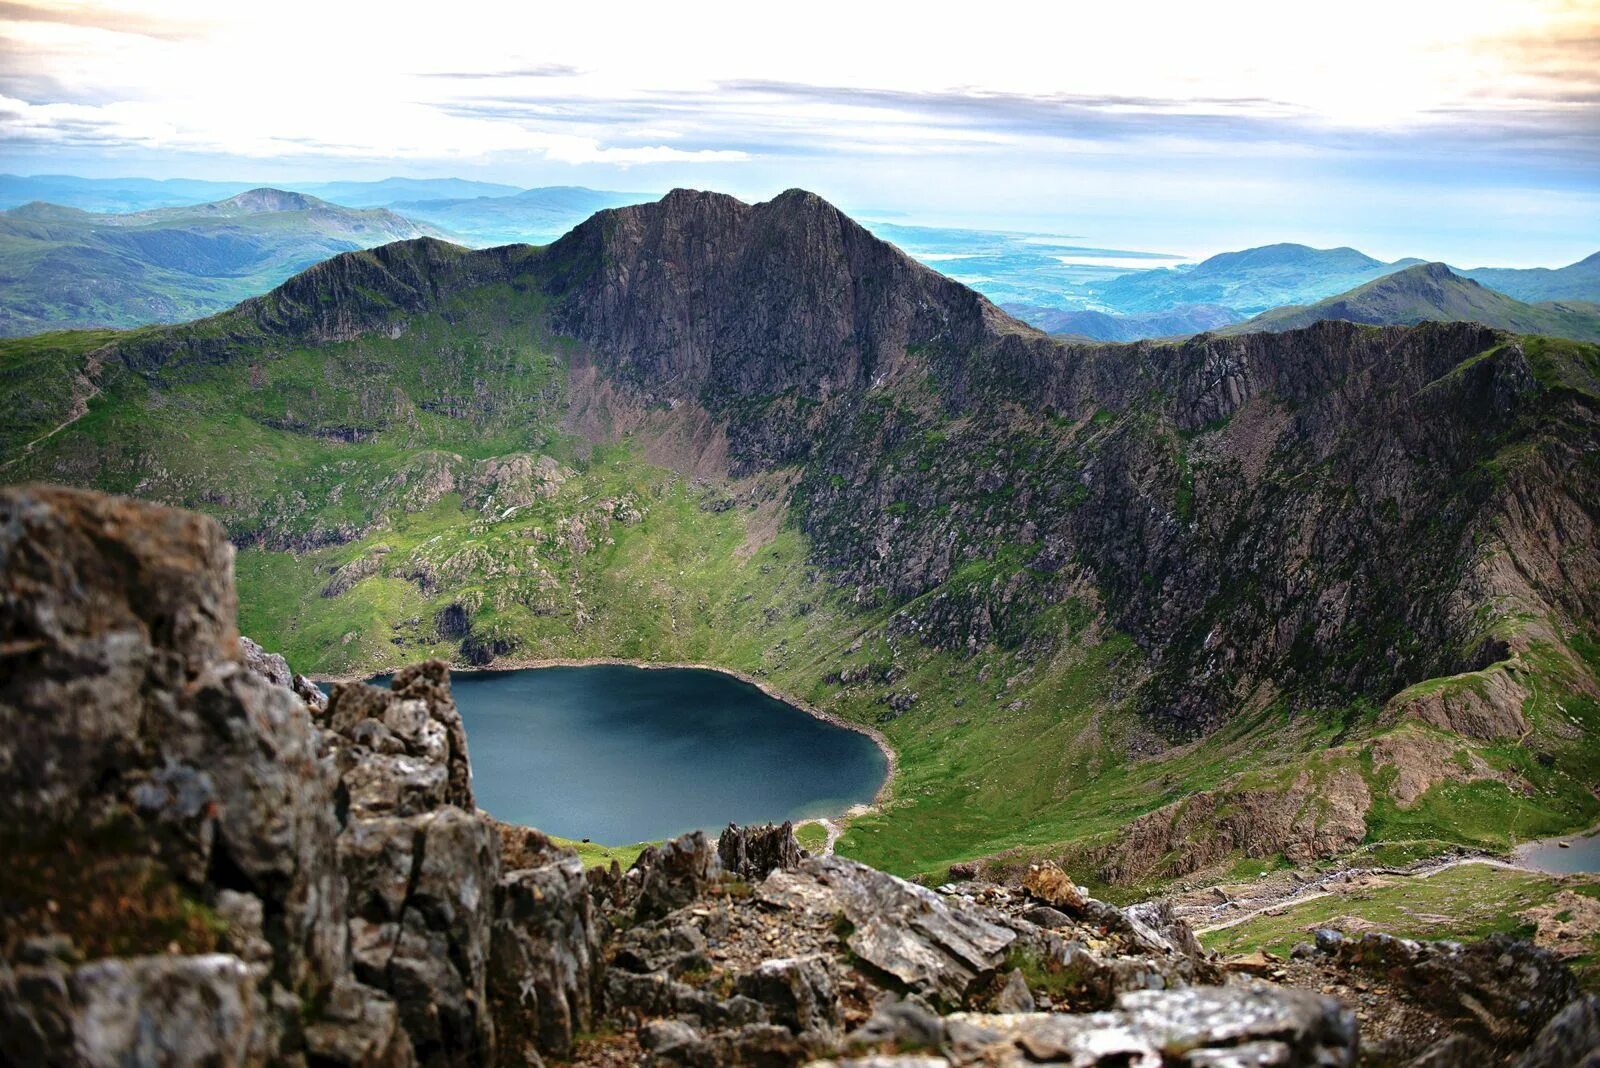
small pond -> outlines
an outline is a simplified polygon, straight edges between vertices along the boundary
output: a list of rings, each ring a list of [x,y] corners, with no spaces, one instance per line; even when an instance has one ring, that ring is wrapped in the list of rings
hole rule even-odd
[[[551,834],[615,845],[665,838],[696,829],[717,830],[729,822],[750,823],[833,815],[873,798],[887,775],[887,760],[870,737],[824,722],[732,676],[709,670],[604,665],[454,673],[451,684],[466,727],[477,804],[499,819],[540,828]]]

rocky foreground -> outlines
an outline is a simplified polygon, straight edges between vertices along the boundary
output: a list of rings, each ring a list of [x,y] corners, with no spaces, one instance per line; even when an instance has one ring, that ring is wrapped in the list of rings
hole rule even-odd
[[[1600,1007],[1552,954],[1506,938],[1462,946],[1328,935],[1283,969],[1268,961],[1217,962],[1163,903],[1121,909],[1090,899],[1056,868],[1034,868],[1017,888],[971,882],[930,890],[838,857],[806,857],[786,828],[728,829],[716,843],[697,833],[646,851],[629,871],[589,869],[537,831],[501,825],[475,808],[464,732],[441,661],[401,670],[388,690],[353,683],[323,695],[236,632],[231,547],[220,525],[193,514],[84,492],[37,487],[0,490],[0,1063],[28,1064],[534,1064],[791,1065],[812,1062],[894,1065],[1250,1066],[1600,1064]]]

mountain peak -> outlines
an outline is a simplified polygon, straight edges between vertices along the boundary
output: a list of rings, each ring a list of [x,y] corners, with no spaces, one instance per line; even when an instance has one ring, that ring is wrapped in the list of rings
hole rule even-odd
[[[248,213],[261,213],[310,210],[328,206],[326,202],[306,194],[269,187],[259,187],[215,203],[217,208]]]

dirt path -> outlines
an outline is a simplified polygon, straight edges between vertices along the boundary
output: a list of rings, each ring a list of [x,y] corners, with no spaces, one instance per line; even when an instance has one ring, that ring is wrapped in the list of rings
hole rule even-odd
[[[1337,884],[1346,884],[1352,889],[1359,889],[1370,878],[1426,879],[1445,871],[1466,865],[1478,865],[1523,871],[1536,870],[1488,856],[1467,856],[1415,869],[1395,868],[1342,869],[1305,883],[1264,904],[1249,908],[1220,922],[1194,925],[1196,934],[1205,934],[1228,929],[1263,915],[1278,914],[1304,903],[1327,897],[1342,896],[1344,892]],[[1231,898],[1212,908],[1214,912],[1234,905]],[[1225,893],[1220,885],[1211,891]]]

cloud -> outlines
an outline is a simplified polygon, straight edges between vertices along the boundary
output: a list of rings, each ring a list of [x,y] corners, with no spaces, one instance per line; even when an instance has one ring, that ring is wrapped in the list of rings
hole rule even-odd
[[[88,3],[46,5],[8,0],[0,0],[0,21],[54,24],[65,26],[176,41],[182,41],[202,36],[216,24],[203,18],[175,19],[144,15],[105,5]]]
[[[492,70],[430,71],[418,72],[418,77],[431,78],[469,80],[536,79],[574,77],[584,73],[581,69],[568,64],[548,63],[519,68]]]

